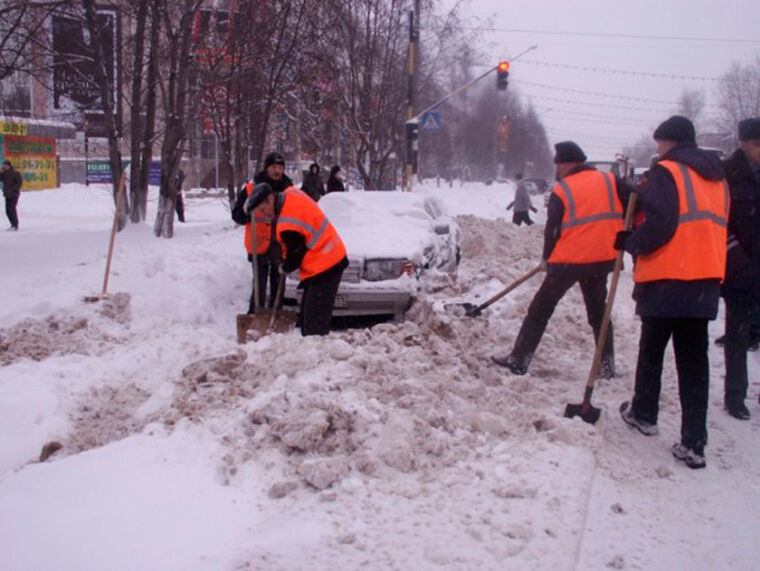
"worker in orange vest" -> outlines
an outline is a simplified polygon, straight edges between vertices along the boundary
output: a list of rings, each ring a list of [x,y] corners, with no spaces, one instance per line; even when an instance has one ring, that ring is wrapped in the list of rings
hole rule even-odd
[[[599,335],[607,293],[607,274],[612,271],[617,255],[613,245],[616,233],[623,228],[624,206],[632,189],[611,173],[604,173],[585,163],[586,155],[575,142],[567,141],[555,144],[555,158],[557,183],[552,189],[547,212],[542,265],[547,269],[547,275],[532,301],[510,354],[502,357],[492,357],[493,361],[517,375],[525,374],[556,305],[568,290],[577,282],[580,286],[586,307],[588,320],[596,339]],[[599,377],[610,378],[615,375],[613,333],[611,323],[599,367]]]
[[[253,179],[242,186],[237,196],[235,205],[232,210],[232,217],[235,222],[245,226],[244,244],[249,262],[253,262],[253,237],[250,226],[250,217],[243,207],[256,184],[267,183],[274,192],[282,192],[293,185],[292,181],[285,173],[285,159],[279,152],[271,152],[266,157],[264,163],[264,169],[256,174]],[[259,280],[259,307],[266,307],[266,287],[268,278],[270,286],[269,308],[273,305],[277,286],[278,274],[277,270],[280,259],[279,247],[272,239],[272,230],[271,221],[260,215],[255,221],[256,235],[256,261]],[[249,305],[248,314],[255,313],[254,294],[252,291]]]
[[[302,335],[326,335],[330,329],[330,321],[342,274],[348,264],[345,247],[338,233],[317,204],[304,192],[292,186],[283,193],[276,193],[267,185],[257,185],[245,205],[246,212],[272,219],[274,226],[274,235],[282,250],[282,260],[279,271],[283,275],[298,271],[300,282],[299,288],[303,289],[300,319]]]
[[[707,440],[706,424],[709,378],[708,345],[708,321],[717,317],[721,281],[725,276],[727,227],[730,199],[719,157],[697,148],[694,125],[685,117],[674,115],[658,126],[654,133],[659,159],[651,169],[647,185],[640,194],[639,204],[644,213],[643,223],[634,231],[620,232],[615,241],[615,248],[631,253],[635,259],[633,296],[636,301],[636,312],[641,318],[641,332],[633,400],[622,403],[620,410],[623,421],[648,436],[657,434],[658,409],[664,353],[671,336],[677,366],[679,394],[682,412],[681,439],[672,448],[673,456],[691,468],[702,468],[706,465],[704,450]]]

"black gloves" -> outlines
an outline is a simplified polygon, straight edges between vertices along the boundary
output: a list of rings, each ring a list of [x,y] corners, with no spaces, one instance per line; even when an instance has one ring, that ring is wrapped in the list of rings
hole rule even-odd
[[[535,213],[539,212],[538,211],[537,208],[536,208],[532,206],[529,208]]]
[[[633,232],[629,230],[625,230],[617,232],[616,237],[614,243],[614,247],[616,250],[625,251],[625,243],[627,239]]]

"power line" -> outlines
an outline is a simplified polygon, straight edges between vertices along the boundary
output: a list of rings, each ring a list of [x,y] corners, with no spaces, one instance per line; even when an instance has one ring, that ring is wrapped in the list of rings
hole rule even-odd
[[[651,77],[682,80],[685,79],[689,80],[712,81],[720,81],[720,79],[715,77],[693,76],[634,71],[630,70],[624,70],[605,68],[598,68],[594,67],[563,64],[533,60],[521,60],[524,63],[559,68],[568,69],[624,75],[630,75],[646,77]]]
[[[626,123],[634,125],[641,125],[643,122],[630,117],[621,117],[601,115],[572,111],[570,110],[560,109],[552,107],[553,108],[538,108],[538,110],[545,113],[552,112],[583,118],[586,120],[589,118],[599,122],[618,123]]]
[[[533,34],[557,35],[591,37],[619,38],[652,40],[673,41],[718,42],[733,43],[760,43],[760,39],[738,38],[728,38],[685,36],[666,36],[612,33],[592,32],[537,30],[510,28],[453,26],[452,29],[471,30]]]
[[[516,78],[516,81],[520,84],[549,89],[558,91],[562,91],[587,95],[624,100],[644,102],[658,103],[670,105],[678,105],[678,102],[638,97],[626,96],[590,91],[568,88],[524,81]]]
[[[606,104],[602,103],[586,101],[570,100],[562,98],[539,95],[529,93],[525,95],[530,98],[542,99],[546,100],[578,105],[609,108],[616,109],[640,111],[662,114],[662,111],[649,107],[639,107],[623,105]]]

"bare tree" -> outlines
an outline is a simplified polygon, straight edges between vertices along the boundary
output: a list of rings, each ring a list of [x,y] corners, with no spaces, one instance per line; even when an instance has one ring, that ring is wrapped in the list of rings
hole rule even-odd
[[[706,120],[706,96],[704,91],[699,89],[684,89],[679,98],[678,105],[677,114],[690,119],[695,126],[697,133],[701,132],[703,126]]]
[[[114,72],[111,80],[106,70],[106,60],[104,54],[104,46],[101,37],[101,22],[96,11],[95,0],[82,0],[87,28],[89,32],[89,47],[91,51],[93,60],[94,80],[99,92],[105,125],[106,135],[108,141],[109,159],[113,180],[114,201],[121,206],[118,216],[118,229],[121,230],[126,225],[128,216],[128,200],[116,201],[122,169],[122,157],[120,149],[120,135],[116,112],[117,103],[114,99],[114,93],[118,93],[116,86],[118,82],[118,73]],[[118,25],[114,23],[114,30]]]
[[[730,150],[738,144],[736,128],[737,123],[743,118],[760,116],[760,56],[752,62],[744,65],[735,62],[728,72],[723,75],[717,89],[718,103],[719,110],[715,120],[715,125],[726,150]]]
[[[165,67],[166,75],[160,85],[161,90],[164,128],[161,151],[161,175],[158,206],[154,228],[154,234],[158,237],[172,238],[177,188],[177,177],[185,149],[183,145],[187,136],[188,91],[192,65],[191,50],[193,23],[203,0],[162,0],[159,12],[165,39],[166,57]]]

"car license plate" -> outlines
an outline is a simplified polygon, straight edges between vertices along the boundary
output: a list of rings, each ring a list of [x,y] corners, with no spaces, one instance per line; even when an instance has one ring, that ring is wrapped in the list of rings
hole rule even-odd
[[[337,294],[339,295],[336,295],[334,307],[339,308],[347,308],[348,306],[348,300],[347,296],[342,294]]]

